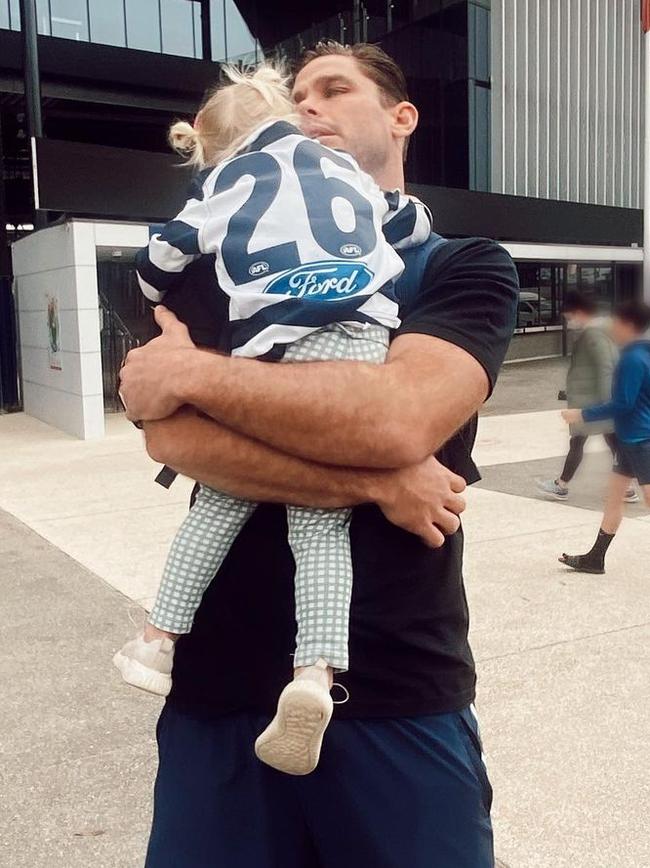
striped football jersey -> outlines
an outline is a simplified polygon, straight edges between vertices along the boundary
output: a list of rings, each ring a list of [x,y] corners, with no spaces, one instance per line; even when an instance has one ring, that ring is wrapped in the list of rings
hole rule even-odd
[[[425,242],[431,231],[430,215],[422,203],[397,191],[384,193],[349,154],[324,147],[285,121],[274,121],[256,129],[235,156],[199,174],[191,186],[190,197],[182,211],[151,238],[148,247],[137,253],[136,264],[140,285],[147,298],[158,303],[198,256],[214,253],[217,281],[228,297],[233,354],[250,357],[263,356],[277,345],[287,344],[327,325],[350,322],[379,324],[393,329],[400,324],[393,284],[404,268],[397,250]]]

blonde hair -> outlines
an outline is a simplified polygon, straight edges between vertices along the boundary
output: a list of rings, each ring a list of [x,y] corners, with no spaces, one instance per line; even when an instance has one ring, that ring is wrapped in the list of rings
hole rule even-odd
[[[223,66],[222,72],[226,79],[208,96],[192,124],[186,121],[176,121],[169,130],[169,141],[173,149],[187,158],[188,163],[202,168],[208,165],[214,165],[232,155],[256,128],[267,121],[279,119],[295,122],[296,118],[289,85],[289,77],[280,67],[265,63],[252,71],[243,71],[233,66]]]

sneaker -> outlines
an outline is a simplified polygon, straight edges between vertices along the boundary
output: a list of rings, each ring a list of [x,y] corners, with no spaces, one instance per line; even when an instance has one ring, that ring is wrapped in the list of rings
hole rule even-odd
[[[276,716],[255,742],[255,753],[262,762],[284,773],[295,775],[306,775],[314,771],[318,764],[324,734],[332,715],[333,702],[328,689],[322,682],[305,675],[297,678],[285,688],[280,696]]]
[[[569,493],[569,489],[558,484],[557,480],[537,480],[536,483],[538,490],[559,500],[564,501],[568,499]]]
[[[639,503],[640,499],[639,495],[636,489],[633,487],[626,491],[624,499],[626,503],[631,504]]]
[[[146,642],[142,633],[137,638],[126,643],[121,650],[114,655],[113,662],[120,672],[124,681],[129,684],[151,693],[162,696],[167,696],[171,689],[172,680],[171,676],[174,652],[174,643],[169,637]]]

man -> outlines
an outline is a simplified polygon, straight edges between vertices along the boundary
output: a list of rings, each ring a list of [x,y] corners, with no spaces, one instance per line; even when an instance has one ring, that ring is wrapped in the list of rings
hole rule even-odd
[[[569,329],[578,333],[572,349],[570,366],[567,375],[566,391],[568,408],[581,409],[590,405],[606,401],[611,397],[612,377],[618,354],[614,344],[597,316],[598,308],[594,299],[575,290],[566,294],[562,313]],[[597,425],[583,423],[571,424],[570,447],[561,475],[556,479],[537,482],[540,491],[559,500],[566,501],[569,495],[569,485],[582,461],[586,442],[590,435],[602,433],[610,449],[615,457],[616,444],[612,422],[608,422]],[[633,488],[629,495],[630,499],[636,494]]]
[[[343,362],[278,365],[201,353],[194,348],[185,329],[167,311],[157,312],[163,337],[130,354],[122,373],[122,391],[131,419],[144,419],[149,454],[190,477],[251,500],[276,502],[257,508],[204,597],[191,634],[178,641],[172,688],[158,726],[160,760],[147,868],[234,866],[245,868],[345,868],[380,864],[389,868],[492,868],[493,854],[490,815],[491,796],[474,715],[475,669],[467,641],[468,615],[462,579],[461,476],[473,483],[479,477],[470,455],[475,433],[475,413],[492,389],[514,327],[518,292],[516,272],[508,255],[495,243],[479,239],[448,241],[432,235],[423,262],[408,258],[400,311],[402,322],[383,366]],[[350,629],[351,670],[341,678],[350,697],[330,725],[317,771],[305,778],[292,778],[267,769],[255,759],[251,744],[269,721],[279,689],[291,672],[294,635],[293,565],[286,540],[284,503],[325,507],[354,506],[351,529],[354,582]],[[383,189],[404,189],[404,148],[418,121],[400,69],[378,47],[326,43],[306,54],[295,78],[294,95],[305,131],[325,144],[351,152]]]
[[[574,409],[563,411],[563,418],[570,424],[583,420],[588,423],[613,418],[618,442],[618,460],[611,479],[602,523],[594,546],[586,555],[562,555],[560,561],[578,571],[597,574],[605,573],[605,556],[622,521],[625,495],[634,479],[638,480],[646,502],[650,508],[650,340],[644,337],[650,325],[650,308],[642,302],[634,301],[618,305],[612,324],[612,333],[615,341],[623,349],[615,373],[612,400],[581,410]]]

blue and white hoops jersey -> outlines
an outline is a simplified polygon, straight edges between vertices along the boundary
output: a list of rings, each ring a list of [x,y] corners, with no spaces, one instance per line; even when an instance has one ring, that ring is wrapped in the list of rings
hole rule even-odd
[[[266,354],[277,344],[287,344],[332,323],[357,322],[379,324],[392,329],[399,325],[398,305],[392,288],[405,267],[396,249],[423,243],[431,233],[430,218],[424,204],[396,192],[384,193],[348,154],[327,148],[304,136],[296,127],[281,120],[259,127],[234,157],[201,174],[194,182],[192,196],[178,216],[164,227],[137,256],[136,264],[142,292],[152,301],[160,302],[188,265],[201,254],[215,254],[218,284],[229,297],[233,355],[256,357]]]

